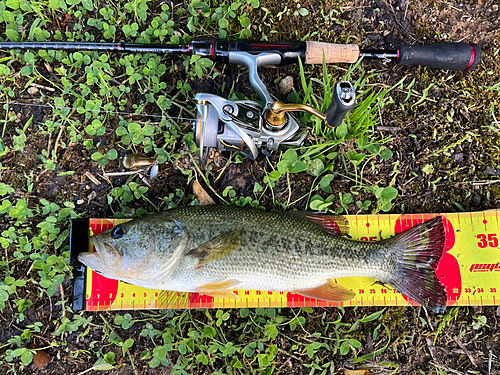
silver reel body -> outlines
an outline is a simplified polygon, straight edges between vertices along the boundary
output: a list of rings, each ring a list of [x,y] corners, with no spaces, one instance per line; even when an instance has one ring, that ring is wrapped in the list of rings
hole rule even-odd
[[[253,54],[246,52],[228,52],[229,63],[243,65],[249,68],[249,80],[252,87],[258,94],[263,105],[251,100],[231,101],[216,95],[205,93],[196,94],[194,98],[196,103],[197,113],[192,125],[196,143],[200,151],[200,160],[203,167],[208,157],[209,148],[214,147],[221,151],[238,151],[252,159],[256,159],[260,151],[267,155],[276,150],[281,146],[296,147],[302,144],[307,134],[306,126],[299,121],[291,112],[296,111],[306,111],[319,117],[329,126],[333,128],[340,125],[347,112],[355,105],[355,93],[354,88],[350,82],[345,81],[338,83],[333,91],[332,103],[325,114],[311,107],[301,104],[284,104],[274,99],[258,76],[257,68],[261,66],[277,64],[281,63],[281,55],[277,52]]]
[[[287,113],[287,118],[284,124],[279,127],[269,126],[263,116],[263,107],[258,103],[250,100],[238,101],[230,101],[215,95],[200,93],[195,96],[197,113],[193,128],[195,133],[195,139],[200,151],[200,156],[202,163],[206,160],[209,147],[214,147],[221,151],[239,151],[246,156],[252,159],[256,158],[260,150],[267,154],[278,149],[280,145],[294,147],[301,145],[307,134],[306,129],[291,113]]]

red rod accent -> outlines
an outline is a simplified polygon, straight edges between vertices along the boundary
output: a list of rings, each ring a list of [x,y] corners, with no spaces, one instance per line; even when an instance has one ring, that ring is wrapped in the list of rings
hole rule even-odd
[[[396,60],[398,60],[400,56],[400,52],[401,51],[397,50],[397,56]]]
[[[120,50],[121,52],[121,43],[118,43],[117,47],[119,52]]]
[[[252,43],[251,46],[252,48],[261,49],[289,49],[293,47],[293,45],[289,43]]]
[[[213,39],[212,39],[211,48],[211,53],[212,61],[214,61],[214,51],[215,47],[214,49],[215,40]]]
[[[470,44],[471,52],[471,59],[469,63],[469,64],[465,70],[466,71],[472,66],[475,58],[475,51],[473,46],[471,45]]]

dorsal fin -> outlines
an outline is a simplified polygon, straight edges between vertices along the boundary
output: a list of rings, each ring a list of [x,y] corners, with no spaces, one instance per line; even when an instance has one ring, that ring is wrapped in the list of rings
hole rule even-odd
[[[323,213],[318,213],[311,211],[289,211],[288,214],[308,220],[313,222],[330,234],[338,236],[343,236],[348,235],[349,231],[349,222],[345,216],[341,215],[331,215]]]

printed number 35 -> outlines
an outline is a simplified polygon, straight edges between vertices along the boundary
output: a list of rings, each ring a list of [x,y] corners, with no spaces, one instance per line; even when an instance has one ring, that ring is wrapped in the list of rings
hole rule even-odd
[[[481,248],[485,248],[489,246],[494,248],[498,247],[499,244],[498,239],[495,234],[487,234],[489,235],[483,234],[478,234],[477,237],[479,241],[477,245]]]

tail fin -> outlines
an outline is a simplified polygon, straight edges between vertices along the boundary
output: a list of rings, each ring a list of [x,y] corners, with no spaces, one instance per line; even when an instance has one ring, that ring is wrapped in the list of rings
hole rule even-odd
[[[446,289],[441,283],[435,273],[437,267],[443,253],[445,238],[445,234],[443,222],[441,217],[437,217],[433,219],[412,228],[388,240],[393,242],[392,248],[395,253],[395,268],[392,274],[392,280],[387,282],[399,291],[416,302],[427,307],[432,311],[438,313],[443,313],[446,307],[447,299]]]

